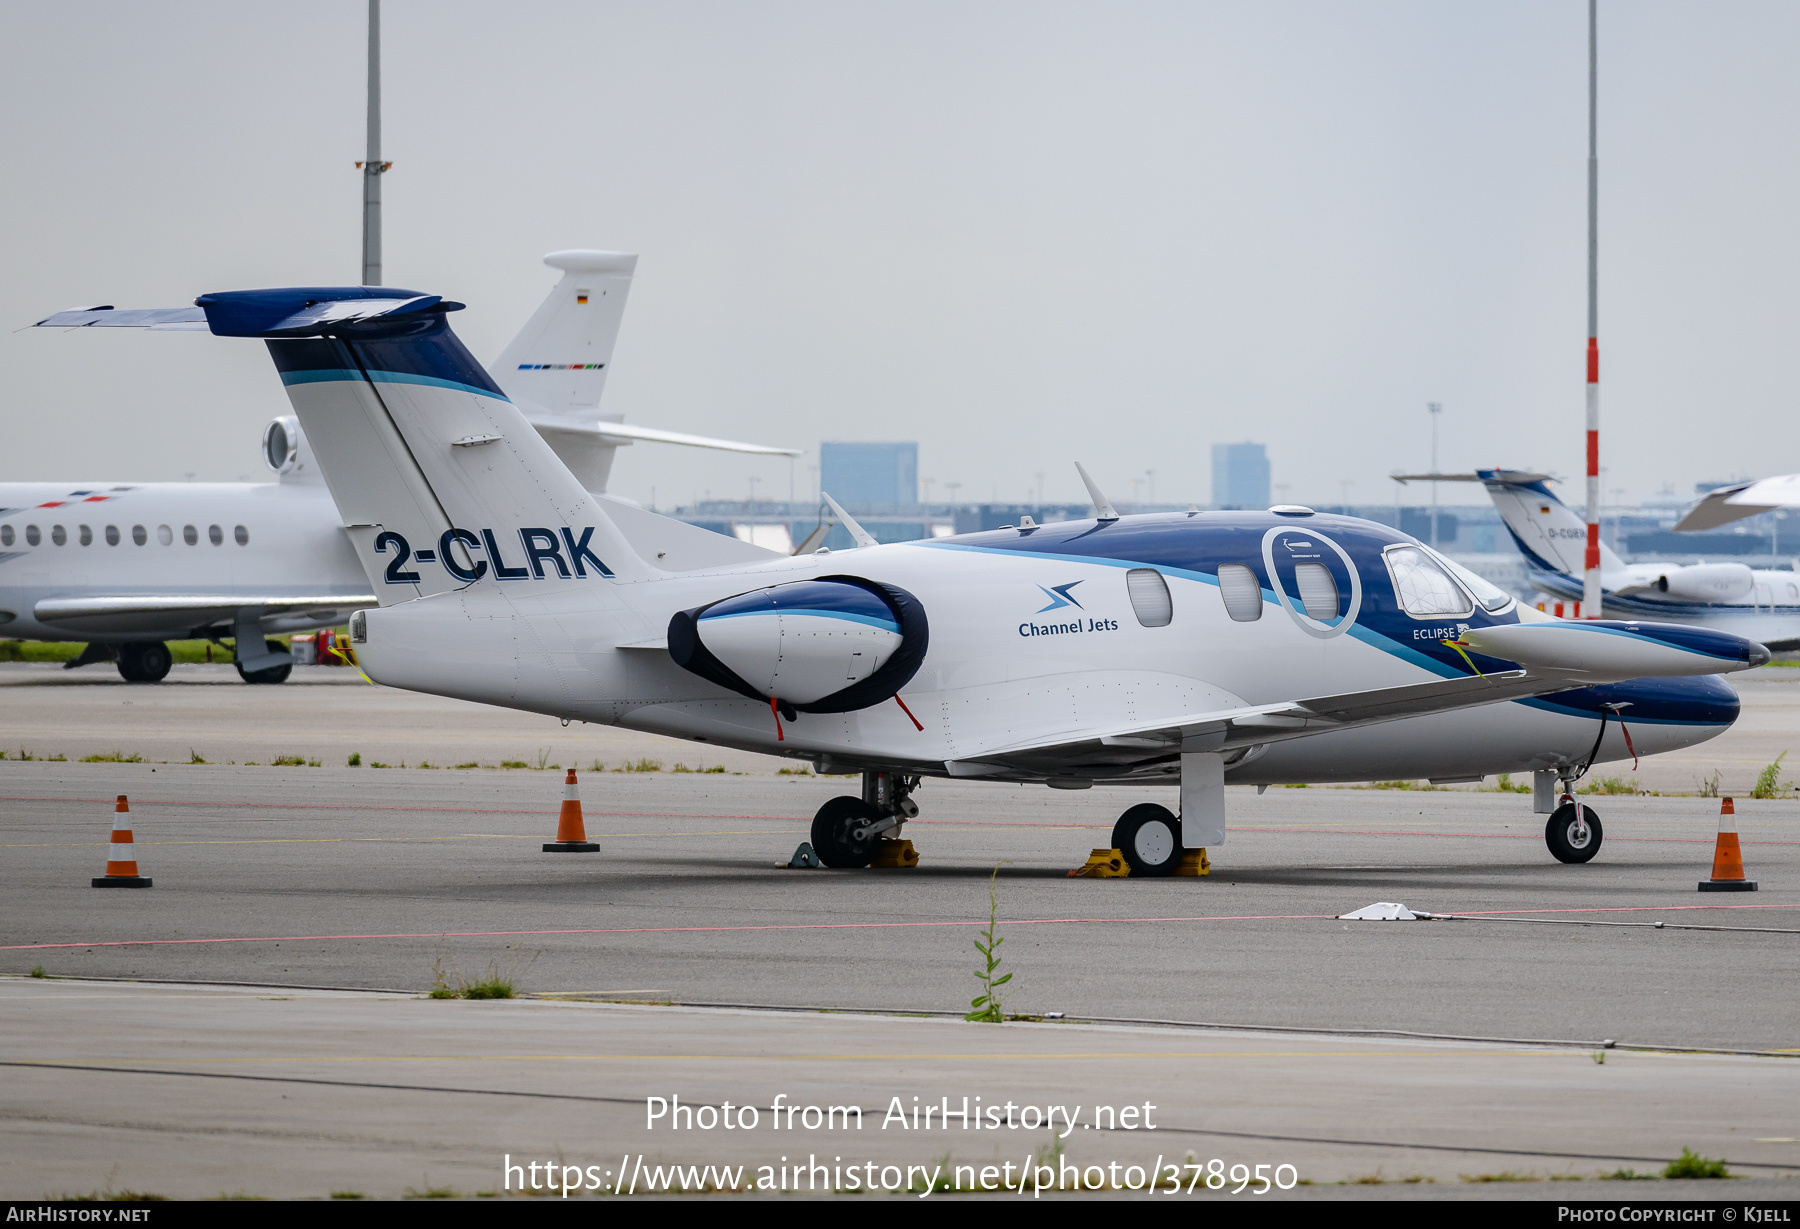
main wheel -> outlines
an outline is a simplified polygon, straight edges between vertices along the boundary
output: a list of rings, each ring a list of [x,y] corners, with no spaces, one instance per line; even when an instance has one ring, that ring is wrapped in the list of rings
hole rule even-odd
[[[125,643],[119,647],[117,667],[121,676],[128,682],[158,682],[167,676],[172,666],[172,656],[165,644],[158,642]]]
[[[1553,812],[1546,826],[1545,835],[1547,846],[1554,857],[1564,863],[1585,863],[1594,857],[1602,844],[1603,830],[1595,811],[1584,805],[1579,806],[1583,825],[1577,822],[1577,803],[1564,803]]]
[[[242,665],[238,664],[237,668],[241,678],[247,683],[256,684],[277,684],[285,682],[291,674],[292,664],[291,660],[281,665],[254,672],[246,672]],[[270,652],[288,652],[289,647],[274,639],[265,640],[265,648]]]
[[[1138,804],[1127,810],[1117,822],[1113,831],[1113,846],[1121,851],[1133,874],[1153,877],[1172,875],[1177,868],[1183,851],[1179,819],[1166,808],[1157,804]]]
[[[879,837],[874,834],[858,841],[853,832],[879,817],[876,808],[855,796],[839,796],[826,802],[816,814],[811,826],[811,842],[819,859],[825,867],[845,869],[865,867],[872,861]]]

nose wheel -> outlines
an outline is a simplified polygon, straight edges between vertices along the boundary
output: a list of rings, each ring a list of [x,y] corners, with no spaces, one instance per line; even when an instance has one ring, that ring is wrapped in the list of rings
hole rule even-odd
[[[1586,863],[1597,854],[1603,839],[1603,829],[1595,812],[1565,793],[1561,804],[1553,811],[1546,825],[1545,835],[1547,846],[1554,857],[1562,863]]]

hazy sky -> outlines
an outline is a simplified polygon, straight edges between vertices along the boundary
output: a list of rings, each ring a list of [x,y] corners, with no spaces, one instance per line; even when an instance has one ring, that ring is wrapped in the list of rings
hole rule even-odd
[[[1122,503],[1149,469],[1160,501],[1209,500],[1211,443],[1249,439],[1268,444],[1279,495],[1293,501],[1390,500],[1389,472],[1429,461],[1428,400],[1443,402],[1442,465],[1545,466],[1580,480],[1583,401],[1586,84],[1586,3],[701,3],[387,3],[384,7],[387,282],[467,301],[454,325],[479,358],[492,359],[555,280],[541,254],[580,245],[642,254],[606,402],[642,424],[808,448],[793,472],[804,497],[820,439],[918,439],[921,475],[975,498],[1025,499],[1043,470],[1049,499],[1077,499],[1076,458]],[[178,305],[207,290],[358,280],[365,11],[362,1],[60,4],[0,2],[0,234],[7,250],[0,299],[9,329],[73,304]],[[1705,479],[1800,470],[1793,426],[1800,5],[1601,0],[1601,319],[1605,484],[1638,497]],[[261,345],[196,334],[0,332],[0,479],[266,478],[256,450],[263,424],[287,404]],[[700,492],[786,496],[789,463],[640,445],[621,451],[613,490],[666,505]]]

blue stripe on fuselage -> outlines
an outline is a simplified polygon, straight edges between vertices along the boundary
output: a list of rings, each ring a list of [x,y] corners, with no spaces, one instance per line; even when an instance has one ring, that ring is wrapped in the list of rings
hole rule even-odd
[[[1022,535],[1016,530],[1001,530],[914,542],[920,547],[1003,555],[1020,555],[1125,569],[1148,566],[1170,576],[1216,586],[1219,564],[1242,563],[1260,578],[1266,602],[1278,602],[1262,558],[1262,537],[1275,526],[1315,530],[1342,545],[1356,563],[1364,588],[1359,620],[1347,632],[1360,641],[1442,678],[1459,677],[1471,672],[1455,651],[1434,641],[1413,641],[1412,632],[1435,621],[1415,618],[1400,610],[1381,552],[1392,544],[1417,544],[1414,538],[1374,522],[1325,514],[1296,518],[1260,513],[1220,512],[1196,514],[1151,514],[1103,524],[1091,521],[1046,525]],[[1717,725],[1736,719],[1736,695],[1717,677],[1702,678],[1640,680],[1514,702],[1568,715],[1599,716],[1605,703],[1628,704],[1626,722]],[[1472,614],[1434,620],[1441,623],[1462,622],[1477,627],[1518,623],[1516,610],[1495,616],[1478,607]]]

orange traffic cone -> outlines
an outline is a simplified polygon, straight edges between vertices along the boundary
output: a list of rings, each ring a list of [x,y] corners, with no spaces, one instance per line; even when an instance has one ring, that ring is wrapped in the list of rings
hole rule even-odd
[[[599,844],[588,842],[586,838],[575,770],[571,768],[566,775],[565,794],[560,813],[556,840],[542,846],[544,852],[598,852]]]
[[[152,886],[152,879],[138,875],[132,830],[127,826],[130,821],[115,819],[104,876],[91,879],[91,887],[147,888]],[[127,795],[117,795],[115,815],[129,814]]]
[[[1728,797],[1722,800],[1720,819],[1711,880],[1699,882],[1698,889],[1703,892],[1736,891],[1757,891],[1757,882],[1746,880],[1736,826],[1733,799]]]

